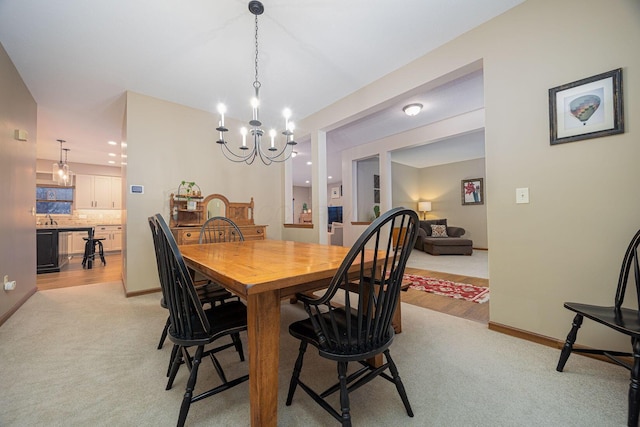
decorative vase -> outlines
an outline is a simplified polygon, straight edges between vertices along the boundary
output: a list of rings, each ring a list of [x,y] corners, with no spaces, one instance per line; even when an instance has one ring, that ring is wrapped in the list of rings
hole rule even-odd
[[[190,211],[195,211],[197,206],[197,201],[195,200],[188,200],[187,203],[187,210]]]

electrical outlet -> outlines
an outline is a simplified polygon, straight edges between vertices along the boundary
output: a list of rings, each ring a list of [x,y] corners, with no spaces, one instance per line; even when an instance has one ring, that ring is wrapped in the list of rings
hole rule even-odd
[[[10,276],[6,275],[4,277],[4,290],[7,291],[14,290],[16,287],[16,281],[9,281],[9,277]]]

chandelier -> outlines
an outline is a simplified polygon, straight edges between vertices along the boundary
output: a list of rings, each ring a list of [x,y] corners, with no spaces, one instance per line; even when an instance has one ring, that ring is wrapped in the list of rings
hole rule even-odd
[[[285,108],[283,112],[284,120],[284,130],[280,133],[284,136],[283,141],[276,142],[277,131],[273,128],[269,131],[270,143],[266,150],[262,145],[262,138],[264,134],[259,116],[260,99],[259,92],[261,85],[258,76],[258,58],[259,54],[258,37],[258,16],[264,12],[264,7],[262,3],[254,0],[249,2],[248,6],[249,10],[255,17],[255,80],[253,84],[255,95],[251,100],[252,118],[248,123],[251,128],[243,127],[239,130],[242,137],[242,143],[237,150],[229,147],[229,143],[225,139],[225,134],[228,130],[225,126],[224,117],[226,110],[225,104],[219,104],[217,108],[220,118],[217,129],[220,138],[216,141],[220,146],[221,150],[227,159],[238,163],[243,162],[249,165],[253,163],[257,157],[266,165],[276,162],[282,162],[290,158],[296,143],[293,138],[294,123],[290,121],[291,111]]]
[[[53,163],[52,168],[52,178],[58,185],[63,186],[72,186],[72,180],[73,172],[71,171],[67,162],[67,156],[70,149],[62,148],[62,144],[66,142],[65,140],[60,139],[56,140],[60,143],[60,159],[58,163]],[[63,150],[65,154],[64,159],[64,163],[62,158]]]

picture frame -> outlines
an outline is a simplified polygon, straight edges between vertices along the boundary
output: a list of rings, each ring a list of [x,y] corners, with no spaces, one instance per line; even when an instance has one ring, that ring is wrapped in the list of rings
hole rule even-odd
[[[331,190],[331,197],[332,199],[336,199],[340,198],[340,187],[332,187]]]
[[[607,72],[549,89],[550,145],[554,145],[617,134],[624,132],[623,98],[622,81],[622,67]]]
[[[462,205],[480,205],[484,204],[484,191],[483,178],[473,178],[471,179],[465,179],[461,180],[461,193]]]

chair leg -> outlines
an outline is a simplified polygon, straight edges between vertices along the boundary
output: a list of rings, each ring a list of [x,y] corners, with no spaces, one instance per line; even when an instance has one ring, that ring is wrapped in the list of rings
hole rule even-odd
[[[166,378],[170,376],[172,365],[173,367],[173,362],[176,356],[180,349],[178,345],[174,344],[172,348],[169,364],[166,375]],[[175,378],[175,373],[174,376]]]
[[[204,346],[198,346],[195,355],[193,359],[191,373],[187,383],[186,389],[182,404],[180,410],[179,417],[177,425],[179,427],[183,427],[185,423],[186,419],[192,400],[193,392],[197,379],[197,373],[201,360],[204,348]]]
[[[89,254],[88,244],[88,240],[86,243],[85,241],[85,246],[82,263],[82,267],[85,269]]]
[[[218,360],[213,353],[210,353],[209,355],[211,359],[215,369],[219,377],[223,384],[225,384],[228,382],[221,365]]]
[[[233,333],[235,334],[231,334],[231,337],[233,342],[235,346],[235,348],[238,353],[240,357],[240,361],[244,361],[245,360],[243,352],[242,342],[241,342],[239,333]]]
[[[104,256],[104,252],[103,245],[101,241],[98,241],[99,251],[99,255],[103,266],[106,266],[106,261]]]
[[[299,381],[299,378],[303,362],[304,355],[307,347],[307,343],[305,341],[301,341],[299,349],[299,354],[297,359],[295,363],[291,379],[287,398],[286,402],[286,406],[290,406],[297,386]]]
[[[348,362],[338,362],[337,371],[338,369],[338,376],[340,384],[340,394],[341,416],[342,427],[351,427],[351,421],[349,400],[347,384],[347,370]]]
[[[386,357],[389,367],[391,373],[398,392],[402,400],[408,415],[413,418],[414,414],[410,405],[407,394],[398,372],[397,367],[391,357],[388,348],[384,353]]]
[[[639,413],[640,408],[638,400],[640,399],[640,339],[636,338],[632,338],[633,358],[634,362],[631,371],[631,375],[628,400],[628,426],[638,427]]]
[[[94,250],[93,241],[91,240],[87,240],[85,244],[85,251],[82,264],[83,268],[92,269],[92,266],[95,254],[94,255]]]
[[[576,340],[578,330],[581,326],[583,321],[583,317],[581,314],[577,314],[573,320],[572,327],[568,335],[565,343],[562,349],[558,364],[556,369],[558,372],[562,372],[567,361],[572,351],[573,346]]]
[[[182,358],[181,352],[183,348],[175,344],[172,351],[172,356],[175,350],[175,354],[172,358],[170,369],[168,382],[165,390],[169,390],[172,388],[173,382],[177,373],[179,367],[182,362],[181,358]]]
[[[157,349],[162,349],[162,348],[167,336],[168,330],[170,323],[170,318],[168,317],[162,332],[161,336]]]

